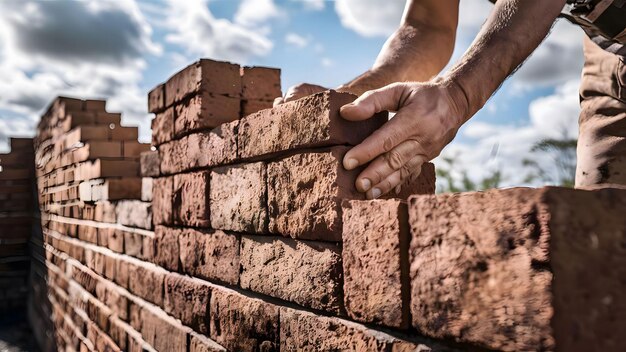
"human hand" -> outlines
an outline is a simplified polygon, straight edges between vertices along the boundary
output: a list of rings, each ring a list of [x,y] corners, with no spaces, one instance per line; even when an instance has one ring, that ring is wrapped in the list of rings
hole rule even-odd
[[[378,198],[394,189],[398,193],[402,184],[410,177],[416,178],[421,171],[422,164],[438,156],[443,148],[452,140],[465,119],[467,101],[458,86],[436,82],[437,83],[396,83],[374,90],[366,92],[353,102],[342,107],[340,111],[343,118],[353,121],[361,121],[372,117],[375,113],[386,110],[397,112],[394,117],[362,142],[346,153],[343,160],[344,167],[349,170],[372,161],[358,176],[355,183],[358,191],[365,192],[368,199]]]
[[[328,90],[327,88],[317,85],[305,83],[301,83],[296,85],[289,88],[286,93],[284,97],[279,97],[275,99],[273,105],[276,106],[281,104],[287,102],[299,99],[306,96],[312,95],[316,93],[321,92]]]

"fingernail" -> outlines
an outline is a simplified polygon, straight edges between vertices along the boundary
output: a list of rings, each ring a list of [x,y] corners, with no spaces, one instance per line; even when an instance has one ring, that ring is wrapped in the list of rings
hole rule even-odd
[[[368,191],[371,187],[371,182],[370,180],[366,178],[363,178],[359,180],[361,188],[365,191]]]
[[[358,166],[358,162],[356,159],[352,158],[345,160],[344,161],[344,168],[348,170],[350,170],[355,168]]]
[[[372,199],[376,199],[376,198],[380,197],[381,193],[380,189],[376,188],[371,189]]]

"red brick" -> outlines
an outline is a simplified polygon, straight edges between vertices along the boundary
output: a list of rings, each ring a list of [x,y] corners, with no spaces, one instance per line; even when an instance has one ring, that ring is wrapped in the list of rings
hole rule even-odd
[[[203,334],[208,334],[209,330],[209,306],[211,290],[209,285],[199,280],[173,274],[165,276],[165,285],[164,310],[176,318],[181,320],[183,324]]]
[[[155,251],[154,262],[158,265],[163,267],[171,271],[179,271],[179,238],[182,234],[184,230],[172,228],[168,228],[163,226],[157,226],[155,230]]]
[[[143,177],[141,181],[141,200],[144,202],[151,202],[152,200],[153,184],[153,178],[149,177]]]
[[[242,100],[241,115],[243,118],[249,115],[265,109],[269,109],[273,107],[273,101],[253,100]]]
[[[119,230],[122,232],[124,239],[124,253],[131,256],[135,257],[140,258],[142,257],[143,245],[143,235],[134,232]]]
[[[97,222],[115,223],[116,221],[115,208],[115,204],[107,201],[96,202],[95,212],[94,216],[94,220]]]
[[[190,275],[213,281],[217,281],[233,285],[237,284],[239,280],[240,260],[240,236],[237,234],[231,234],[218,230],[205,231],[190,229],[185,229],[179,236],[180,259],[183,271]]]
[[[136,141],[138,138],[138,127],[128,127],[116,125],[112,124],[110,132],[111,138],[112,140],[121,141]]]
[[[99,239],[105,237],[106,239],[106,246],[113,251],[119,253],[124,253],[123,240],[123,235],[121,231],[117,229],[113,228],[99,228],[98,231],[99,242],[104,242],[105,240]]]
[[[173,188],[174,184],[174,177],[163,177],[161,178],[155,178],[153,182],[153,199],[152,203],[153,211],[153,221],[154,225],[165,224],[173,224],[173,202],[174,192]]]
[[[140,143],[135,140],[125,140],[123,143],[123,158],[135,158],[139,157],[141,153],[149,151],[151,147],[150,144],[144,143]]]
[[[192,227],[210,227],[209,216],[209,171],[203,171],[194,173],[174,175],[174,194],[173,211],[175,223]]]
[[[105,111],[106,109],[106,100],[85,100],[83,103],[83,109],[86,111]]]
[[[265,201],[267,197],[266,174],[266,165],[261,162],[213,169],[210,182],[210,198],[211,226],[216,229],[231,230],[241,232],[262,233],[267,232],[267,211]]]
[[[244,99],[250,99],[272,101],[276,98],[282,96],[280,76],[281,72],[280,69],[261,67],[243,67],[241,71],[242,75],[242,95]]]
[[[193,97],[186,101],[175,106],[176,115],[174,128],[175,136],[179,137],[197,131],[211,129],[225,123],[233,121],[238,119],[240,115],[240,107],[241,103],[239,98],[235,98],[219,95],[214,95],[207,93],[203,93]]]
[[[226,352],[227,350],[212,340],[203,335],[195,333],[196,332],[191,332],[190,339],[189,352]]]
[[[299,305],[338,314],[343,313],[341,249],[336,245],[331,243],[308,242],[276,237],[254,236],[243,236],[241,247],[241,287],[250,290],[297,303]]]
[[[141,333],[143,339],[151,345],[158,351],[187,351],[187,347],[188,335],[191,330],[185,327],[159,309],[153,308],[142,307],[141,312],[141,318],[142,322]]]
[[[80,143],[84,143],[92,141],[105,141],[110,139],[110,130],[109,126],[97,125],[92,126],[80,126],[72,130],[65,135],[65,148],[70,148]]]
[[[279,350],[279,307],[259,299],[247,297],[227,289],[213,289],[211,294],[210,311],[210,338],[230,351],[264,351]]]
[[[345,306],[349,316],[355,320],[368,323],[374,323],[399,328],[407,328],[409,321],[409,308],[408,247],[409,237],[407,209],[406,204],[397,200],[375,200],[371,201],[343,201],[343,247],[342,251],[344,282]]]
[[[129,271],[129,290],[138,296],[150,302],[160,306],[163,302],[163,287],[166,271],[155,266],[147,264],[143,265],[137,265],[133,263],[129,263],[128,273]]]
[[[275,162],[267,163],[269,232],[286,235],[294,238],[333,241],[341,241],[341,199],[363,199],[364,195],[356,191],[353,183],[360,170],[346,171],[342,166],[341,161],[348,147],[336,147],[328,151],[322,152],[297,154]]]
[[[238,132],[238,152],[240,158],[248,158],[302,148],[327,146],[348,144],[355,145],[359,143],[387,121],[387,112],[380,113],[368,120],[355,122],[345,120],[339,114],[340,107],[353,101],[356,97],[347,93],[339,93],[332,90],[280,105],[270,110],[263,110],[248,116],[240,121]]]
[[[165,107],[165,88],[164,84],[160,84],[157,86],[148,93],[148,112],[153,113],[161,112]]]
[[[97,112],[95,114],[95,123],[98,124],[112,124],[119,125],[121,122],[121,113],[98,112]]]
[[[165,98],[166,106],[171,106],[173,103],[182,101],[186,97],[202,92],[214,94],[225,95],[233,97],[239,97],[241,93],[241,85],[240,70],[239,66],[231,63],[203,59],[190,65],[173,76],[165,83]]]
[[[169,141],[173,139],[174,135],[174,108],[172,107],[167,109],[160,113],[156,114],[155,118],[151,121],[152,135],[152,144],[157,146]]]
[[[441,351],[449,349],[431,349],[431,346],[404,341],[382,332],[370,329],[362,325],[338,318],[319,316],[313,313],[293,309],[285,307],[280,307],[280,351],[336,351],[340,350],[361,351]]]
[[[140,153],[140,175],[143,177],[158,177],[160,174],[160,163],[158,151],[148,151]]]

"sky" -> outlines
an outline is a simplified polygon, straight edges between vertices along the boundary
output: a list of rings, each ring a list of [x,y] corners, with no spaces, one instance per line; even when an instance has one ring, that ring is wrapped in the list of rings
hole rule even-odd
[[[302,82],[314,83],[327,87],[335,87],[350,80],[371,67],[383,43],[399,24],[405,0],[167,0],[49,1],[1,0],[0,5],[0,152],[7,152],[9,136],[33,136],[36,124],[44,108],[58,95],[106,99],[108,111],[123,112],[122,124],[140,126],[140,140],[149,143],[151,115],[147,113],[147,91],[199,58],[225,60],[245,65],[257,65],[281,68],[283,93],[289,86]],[[492,98],[459,132],[456,139],[442,152],[442,156],[456,156],[459,170],[465,170],[472,179],[480,179],[494,170],[502,170],[505,186],[523,185],[527,170],[522,165],[522,159],[534,156],[529,151],[534,142],[546,137],[577,136],[578,90],[582,65],[582,30],[560,19],[546,40]],[[446,71],[468,48],[492,8],[488,0],[462,0],[455,51]],[[547,156],[538,156],[537,162],[549,169],[553,163]]]

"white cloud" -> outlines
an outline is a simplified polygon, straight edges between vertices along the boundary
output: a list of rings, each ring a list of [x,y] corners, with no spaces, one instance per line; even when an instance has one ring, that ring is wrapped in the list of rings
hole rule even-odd
[[[167,42],[179,45],[190,55],[196,55],[221,60],[226,60],[245,63],[252,57],[266,56],[273,49],[273,44],[267,36],[267,33],[245,27],[222,18],[215,18],[208,8],[206,0],[194,0],[184,1],[168,0],[168,7],[165,22],[170,32],[166,37]]]
[[[0,3],[0,107],[5,113],[0,114],[3,126],[11,134],[23,134],[27,125],[31,127],[31,135],[42,108],[58,95],[66,95],[84,98],[109,98],[109,106],[125,112],[124,122],[133,121],[141,123],[143,137],[149,135],[149,119],[145,109],[145,93],[138,88],[145,66],[144,55],[161,55],[162,48],[151,40],[152,30],[133,0],[110,2],[62,2],[12,1]]]
[[[237,12],[235,14],[234,19],[235,23],[251,28],[253,28],[266,23],[268,20],[279,17],[284,16],[284,11],[277,7],[273,0],[243,0],[238,8]]]
[[[286,43],[297,47],[302,48],[306,47],[309,43],[309,39],[295,33],[290,33],[285,34],[285,41]]]
[[[325,58],[327,57],[323,58],[322,58],[321,62],[322,66],[327,67],[331,67],[335,64],[334,63],[330,58]]]
[[[335,8],[343,26],[353,30],[361,35],[368,37],[379,36],[388,36],[398,28],[406,1],[404,0],[337,0],[335,3]]]
[[[558,87],[554,94],[534,100],[529,106],[529,122],[523,125],[492,124],[470,120],[460,132],[463,136],[475,140],[471,142],[453,142],[443,151],[442,156],[458,156],[458,170],[466,170],[471,179],[478,180],[488,176],[489,172],[498,169],[503,173],[505,181],[503,186],[514,186],[525,185],[524,180],[528,172],[521,162],[526,158],[534,158],[545,170],[551,170],[555,167],[551,158],[547,155],[528,152],[537,141],[546,138],[560,138],[565,131],[568,137],[575,137],[577,133],[577,123],[579,111],[578,94],[579,81],[573,79]],[[441,165],[441,159],[437,158],[434,163]]]

